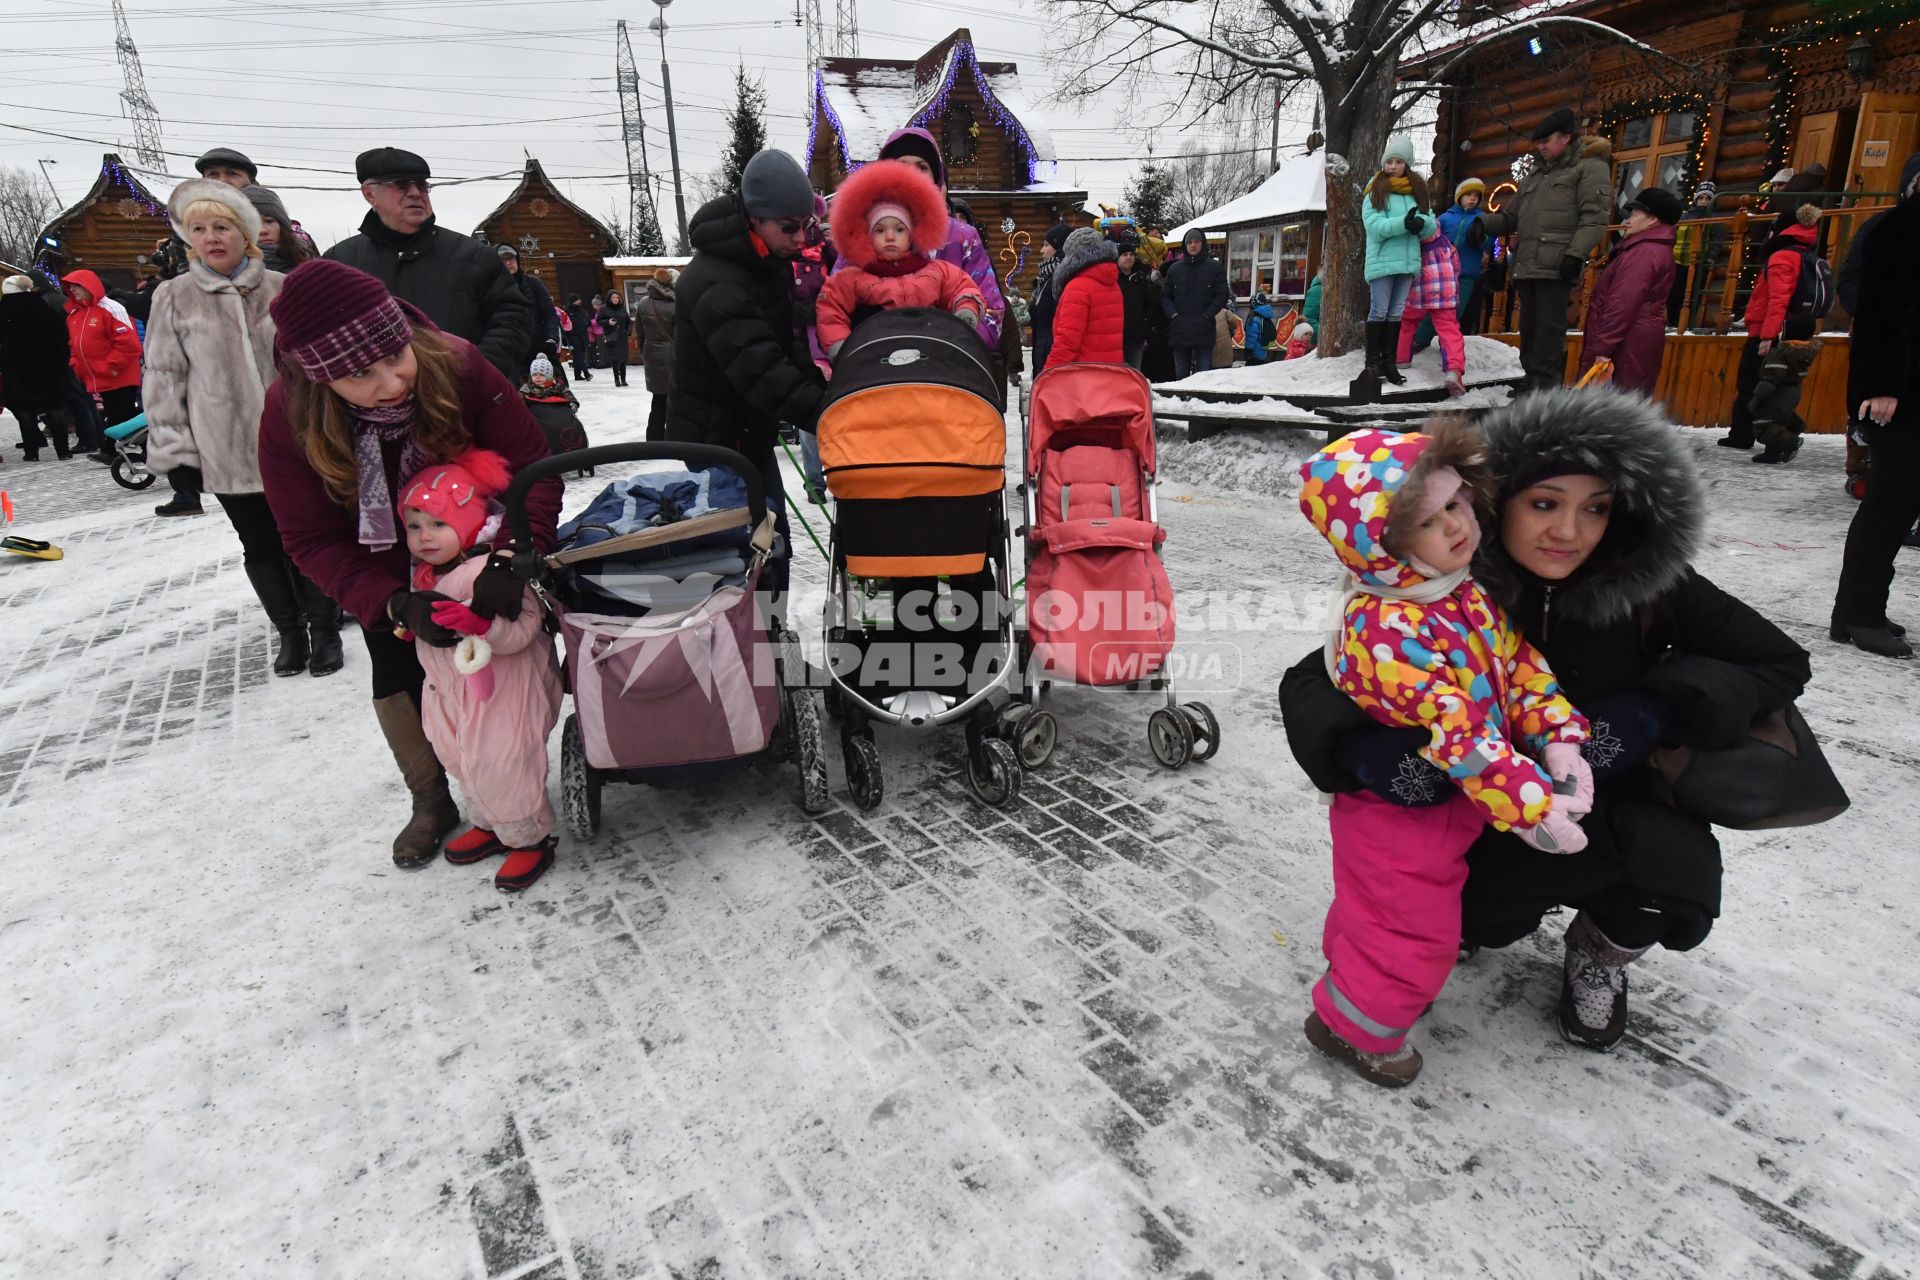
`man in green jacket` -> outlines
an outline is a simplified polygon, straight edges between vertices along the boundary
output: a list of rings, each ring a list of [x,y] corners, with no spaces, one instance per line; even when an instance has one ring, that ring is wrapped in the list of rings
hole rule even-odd
[[[1564,378],[1567,310],[1573,286],[1579,281],[1589,256],[1605,236],[1612,191],[1609,142],[1594,138],[1580,139],[1574,112],[1564,108],[1551,113],[1532,133],[1541,162],[1522,182],[1501,211],[1484,215],[1479,225],[1487,236],[1513,235],[1510,275],[1520,301],[1520,352],[1529,390],[1561,386]]]

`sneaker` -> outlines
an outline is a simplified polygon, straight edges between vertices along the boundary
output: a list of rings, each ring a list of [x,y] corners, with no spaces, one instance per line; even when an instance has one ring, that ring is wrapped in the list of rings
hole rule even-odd
[[[1423,1061],[1418,1051],[1407,1045],[1392,1053],[1373,1053],[1356,1048],[1338,1036],[1315,1011],[1309,1014],[1303,1027],[1306,1038],[1320,1052],[1346,1064],[1368,1082],[1387,1088],[1400,1088],[1412,1083],[1422,1069]]]
[[[495,877],[495,888],[503,892],[522,892],[535,883],[553,864],[557,839],[550,836],[530,848],[511,850]]]
[[[454,865],[469,865],[508,851],[507,846],[498,840],[494,832],[475,826],[446,842],[443,852],[446,861]]]
[[[1578,914],[1565,935],[1566,946],[1563,986],[1556,1013],[1560,1031],[1567,1041],[1602,1052],[1609,1051],[1623,1037],[1627,1020],[1628,965],[1648,948],[1629,949],[1616,946],[1584,912]]]
[[[155,514],[161,517],[204,515],[204,508],[199,502],[185,503],[177,496],[170,501],[155,508]]]

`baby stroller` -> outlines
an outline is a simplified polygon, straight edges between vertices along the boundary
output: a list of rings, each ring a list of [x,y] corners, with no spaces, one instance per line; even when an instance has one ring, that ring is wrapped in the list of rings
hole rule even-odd
[[[646,473],[611,484],[587,511],[564,527],[561,549],[545,557],[525,551],[515,557],[515,571],[535,583],[564,641],[566,681],[575,705],[563,724],[561,754],[562,812],[573,836],[591,840],[601,824],[601,788],[610,781],[676,787],[709,783],[757,762],[792,763],[798,770],[802,810],[821,813],[830,804],[818,696],[805,685],[798,637],[760,613],[755,588],[769,558],[779,553],[758,470],[735,451],[708,445],[627,443],[596,447],[542,459],[519,473],[502,500],[518,546],[531,546],[525,499],[529,486],[545,476],[626,461],[673,461],[686,470]]]
[[[156,481],[156,474],[146,466],[147,415],[143,412],[123,422],[105,429],[103,451],[110,451],[115,455],[109,464],[113,480],[123,487],[136,491],[148,488]]]
[[[1028,553],[1026,591],[1030,653],[1023,655],[1024,699],[1035,702],[1056,678],[1096,687],[1145,686],[1166,693],[1166,705],[1150,715],[1147,734],[1154,756],[1169,769],[1212,757],[1220,743],[1216,717],[1203,702],[1178,703],[1164,668],[1174,640],[1174,599],[1159,551],[1166,532],[1157,524],[1155,439],[1150,386],[1139,372],[1125,365],[1088,363],[1057,366],[1035,379],[1024,452],[1024,494]]]
[[[590,441],[577,415],[579,404],[565,379],[564,371],[543,355],[534,360],[534,370],[547,374],[544,385],[536,381],[534,372],[519,388],[519,394],[544,434],[551,453],[556,454],[589,449]],[[583,474],[592,474],[590,467]]]
[[[830,710],[838,714],[849,787],[860,809],[878,806],[884,789],[872,725],[877,722],[921,730],[963,721],[967,728],[967,782],[983,802],[1005,806],[1020,792],[1021,765],[1010,735],[1014,721],[994,704],[996,692],[1010,693],[1014,635],[1009,605],[1011,545],[1004,500],[1006,436],[1003,412],[983,345],[968,324],[943,311],[916,308],[884,311],[862,322],[841,350],[818,422],[819,458],[836,503],[825,614]],[[899,620],[882,629],[868,616],[876,581],[935,583],[943,576],[951,583],[946,607],[976,613],[966,627],[909,633]]]

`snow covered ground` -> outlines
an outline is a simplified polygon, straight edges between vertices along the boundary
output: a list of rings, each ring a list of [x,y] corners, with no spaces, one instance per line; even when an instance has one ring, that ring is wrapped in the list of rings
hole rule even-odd
[[[959,782],[957,738],[881,734],[889,798],[878,813],[802,817],[789,773],[767,768],[698,794],[610,789],[604,831],[520,900],[495,894],[485,868],[394,871],[386,849],[405,802],[369,709],[364,652],[328,680],[271,678],[267,634],[223,516],[163,521],[88,461],[0,466],[26,533],[62,543],[64,562],[0,562],[0,817],[5,833],[0,1076],[14,1111],[0,1146],[0,1276],[121,1277],[1121,1276],[1890,1277],[1920,1274],[1920,1048],[1913,832],[1920,827],[1920,670],[1828,644],[1823,630],[1847,516],[1838,439],[1814,439],[1791,467],[1759,468],[1690,435],[1719,501],[1702,571],[1760,607],[1815,653],[1805,711],[1854,794],[1854,809],[1823,828],[1726,837],[1726,914],[1706,946],[1638,966],[1629,1039],[1610,1057],[1566,1046],[1552,1029],[1559,927],[1461,967],[1417,1034],[1429,1065],[1412,1090],[1384,1095],[1312,1053],[1299,1036],[1329,885],[1324,813],[1285,753],[1273,690],[1281,670],[1312,645],[1331,566],[1292,501],[1305,438],[1284,433],[1167,444],[1163,515],[1192,683],[1224,725],[1219,757],[1169,774],[1146,751],[1144,697],[1058,690],[1062,745],[1012,814],[984,810]],[[596,442],[640,436],[647,395],[598,380],[579,388]],[[1897,579],[1894,616],[1920,623],[1920,558]],[[820,559],[800,534],[802,592],[818,600]],[[577,507],[607,476],[569,486]]]
[[[1319,356],[1288,361],[1270,361],[1196,373],[1183,380],[1157,385],[1156,393],[1175,397],[1194,393],[1303,398],[1344,397],[1365,363],[1364,352],[1354,351],[1338,357],[1323,358]],[[1471,388],[1490,382],[1518,380],[1523,374],[1517,348],[1484,336],[1467,335],[1465,384]],[[1440,347],[1436,344],[1416,354],[1411,364],[1402,369],[1408,383],[1401,392],[1437,391],[1443,384]]]

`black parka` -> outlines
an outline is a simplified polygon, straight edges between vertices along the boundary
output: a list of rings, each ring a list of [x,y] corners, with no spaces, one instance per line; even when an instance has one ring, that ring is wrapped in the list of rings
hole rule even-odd
[[[1862,239],[1859,293],[1851,340],[1847,403],[1851,409],[1868,399],[1893,396],[1899,401],[1893,423],[1908,431],[1920,430],[1920,290],[1915,283],[1920,277],[1920,194],[1909,196],[1882,217]],[[1917,169],[1911,162],[1903,176],[1909,183]]]
[[[546,349],[550,345],[557,351],[560,335],[557,316],[550,292],[541,280],[523,270],[512,274],[513,278],[532,310],[532,338],[528,355],[528,362],[533,355]]]
[[[22,421],[63,410],[68,406],[69,348],[68,330],[61,315],[48,309],[36,294],[29,292],[0,296],[0,396]]]
[[[1122,296],[1124,319],[1124,341],[1129,347],[1145,342],[1149,334],[1153,314],[1159,310],[1161,290],[1150,269],[1137,261],[1132,271],[1123,271],[1118,278]]]
[[[712,199],[695,213],[688,228],[694,256],[677,280],[672,379],[668,432],[670,439],[723,445],[758,459],[773,448],[779,423],[785,421],[808,433],[814,430],[826,383],[798,335],[793,320],[794,279],[791,261],[763,252],[754,241],[737,194]]]
[[[1571,889],[1561,900],[1566,906],[1622,886],[1664,904],[1673,924],[1663,944],[1681,950],[1703,940],[1719,910],[1721,860],[1711,827],[1653,800],[1645,754],[1664,741],[1715,750],[1739,743],[1754,719],[1797,698],[1810,678],[1809,654],[1771,622],[1691,569],[1688,562],[1701,534],[1703,500],[1690,456],[1649,402],[1608,392],[1563,390],[1527,397],[1482,419],[1491,469],[1504,496],[1549,473],[1600,474],[1613,484],[1614,507],[1607,534],[1586,565],[1565,583],[1550,585],[1526,574],[1503,550],[1495,510],[1474,565],[1474,577],[1545,656],[1566,695],[1595,725],[1587,756],[1599,772],[1595,813],[1582,823],[1591,841],[1584,853],[1546,858],[1511,835],[1487,829],[1469,852],[1469,883],[1462,902],[1467,942],[1503,946],[1532,931],[1546,906],[1525,884],[1538,871]],[[1372,790],[1397,803],[1427,803],[1403,784],[1430,768],[1413,753],[1429,739],[1426,731],[1382,727],[1330,683],[1318,648],[1285,674],[1279,696],[1290,749],[1314,785],[1326,792]],[[1433,791],[1443,796],[1450,784],[1435,770]]]
[[[400,235],[388,229],[371,209],[362,223],[360,233],[334,245],[324,256],[375,275],[394,296],[419,308],[443,330],[474,343],[488,360],[517,387],[526,375],[535,329],[532,306],[500,261],[495,250],[461,234],[437,227],[432,217],[412,235]]]
[[[1170,320],[1170,340],[1175,347],[1212,347],[1216,340],[1216,315],[1229,303],[1230,295],[1224,266],[1203,246],[1200,253],[1183,256],[1164,272],[1163,310]]]

